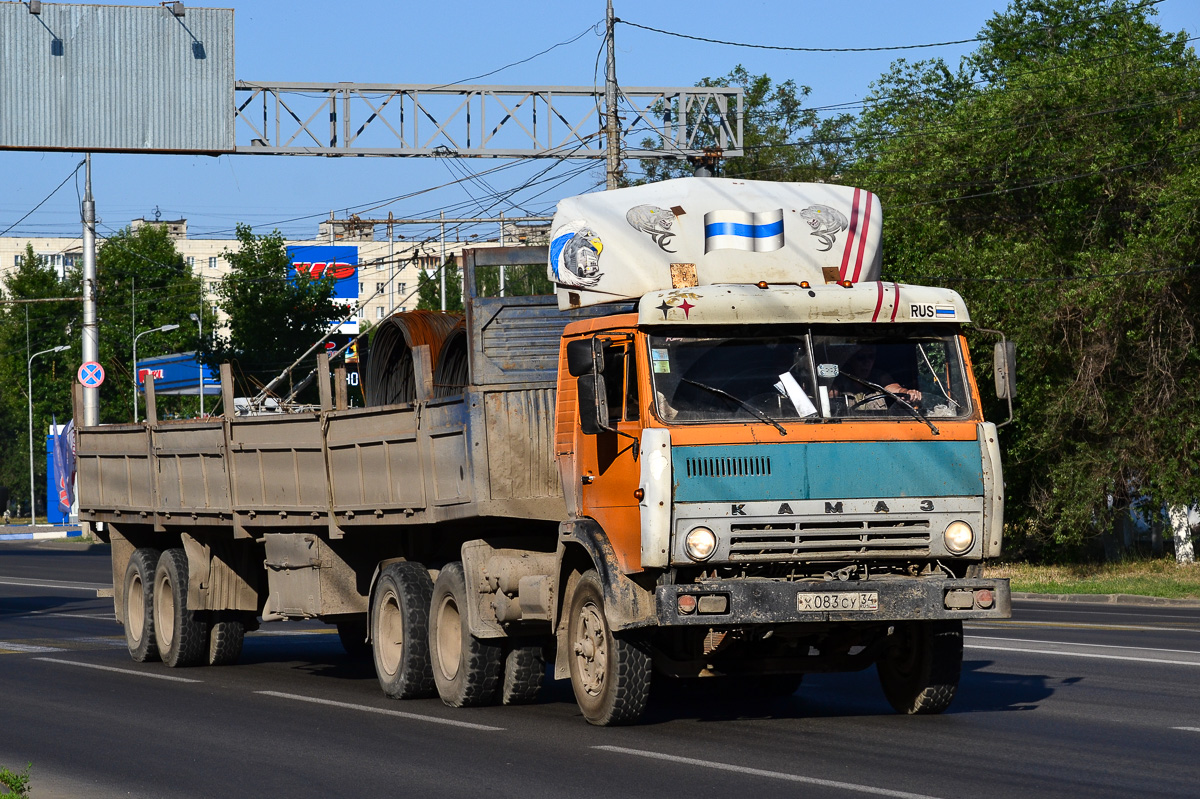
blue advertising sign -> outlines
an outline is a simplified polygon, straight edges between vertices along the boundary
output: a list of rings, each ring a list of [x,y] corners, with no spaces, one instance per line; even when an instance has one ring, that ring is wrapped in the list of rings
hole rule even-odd
[[[203,393],[207,396],[220,395],[220,381],[218,373],[210,367],[203,366],[198,362],[195,351],[138,360],[137,386],[141,392],[145,390],[146,374],[153,375],[155,383],[155,393],[161,395],[198,395],[203,384]]]
[[[316,279],[329,275],[335,279],[333,298],[339,304],[352,307],[357,304],[359,296],[358,267],[358,248],[354,246],[316,245],[289,245],[287,251],[291,265],[289,278],[293,280],[305,278]],[[357,317],[352,316],[344,322],[330,320],[338,333],[358,333]]]

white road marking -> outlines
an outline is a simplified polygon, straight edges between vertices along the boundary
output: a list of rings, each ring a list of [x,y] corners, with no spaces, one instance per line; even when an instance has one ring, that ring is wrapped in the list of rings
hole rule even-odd
[[[423,715],[407,712],[341,702],[294,694],[271,691],[257,691],[256,694],[299,701],[402,718],[482,731],[503,731],[505,728]]]
[[[1181,727],[1173,727],[1173,729],[1183,731],[1200,732],[1200,727],[1189,727],[1183,726]]]
[[[39,661],[87,668],[135,676],[171,681],[189,683],[202,683],[202,680],[193,679],[113,667],[96,664],[45,657],[33,658]]]
[[[58,652],[63,651],[61,648],[36,645],[24,644],[13,642],[0,641],[0,651],[6,651],[22,653],[41,653]]]
[[[993,650],[1021,653],[1135,662],[1165,665],[1176,665],[1200,667],[1200,652],[1187,652],[1179,650],[1164,650],[1195,655],[1195,660],[1183,660],[1110,654],[1073,650],[1065,647],[1084,647],[1104,645],[1072,644],[1038,641],[1044,648],[1017,647],[1002,644],[964,643],[964,649]],[[1157,650],[1130,647],[1113,647],[1138,652],[1152,652]],[[1005,640],[986,637],[972,636],[968,640],[975,642],[994,640]]]
[[[25,615],[42,615],[55,618],[71,618],[110,621],[115,621],[115,615],[111,614],[105,615],[72,614],[55,612],[50,613],[40,612],[36,614],[32,613]]]
[[[1156,626],[1115,624],[1106,624],[1075,622],[1048,622],[1013,620],[996,620],[982,624],[978,623],[963,626],[967,629],[995,629],[1028,627],[1035,628],[1064,629],[1083,629],[1113,631],[1187,632],[1194,633],[1200,632],[1200,628],[1187,628]]]
[[[1025,643],[1043,644],[1054,646],[1059,645],[1095,648],[1130,650],[1142,652],[1163,652],[1193,655],[1200,655],[1200,652],[1193,650],[1184,650],[1102,644],[1075,642],[1061,642],[1032,639],[1012,638],[993,636],[965,636],[966,640],[1011,641]]]
[[[93,583],[83,583],[63,581],[45,580],[38,581],[20,578],[5,577],[0,579],[0,585],[4,585],[24,587],[49,588],[85,591],[93,592],[99,589],[113,587],[109,584]]]
[[[698,759],[608,745],[591,747],[599,750],[717,770],[824,787],[841,789],[874,795],[892,797],[899,799],[935,799],[927,795],[817,778],[783,772],[778,772]]]

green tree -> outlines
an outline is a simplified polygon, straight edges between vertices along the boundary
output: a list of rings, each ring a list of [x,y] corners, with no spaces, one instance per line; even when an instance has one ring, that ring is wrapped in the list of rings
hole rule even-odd
[[[166,325],[179,325],[178,330],[145,334],[137,341],[138,360],[174,353],[200,350],[197,328],[189,315],[203,313],[204,330],[212,330],[216,321],[202,299],[202,285],[179,253],[164,226],[145,225],[135,232],[127,228],[104,240],[97,253],[97,314],[99,325],[99,359],[106,373],[100,392],[100,419],[102,423],[128,422],[132,419],[134,402],[133,345],[137,334]],[[196,396],[158,396],[159,417],[196,414],[199,404]],[[139,416],[144,413],[144,404],[139,393]]]
[[[845,113],[822,118],[815,110],[804,108],[804,102],[812,90],[789,79],[777,84],[766,74],[756,75],[739,64],[723,77],[702,79],[695,85],[699,87],[742,87],[745,93],[743,128],[743,155],[724,160],[717,171],[722,177],[785,181],[828,181],[853,162],[854,155],[852,140],[847,134],[854,117]],[[698,148],[719,146],[721,127],[736,131],[736,108],[722,115],[713,103],[700,110]],[[693,174],[693,166],[683,159],[642,159],[641,168],[646,183]],[[653,110],[661,119],[672,119],[680,113],[679,107],[660,103]],[[647,138],[642,146],[661,148],[663,143]]]
[[[236,230],[239,249],[224,251],[223,256],[230,265],[230,272],[217,287],[218,305],[228,320],[228,333],[214,337],[204,357],[212,367],[226,361],[233,362],[235,379],[247,381],[242,390],[253,393],[268,383],[326,334],[332,321],[343,316],[345,309],[333,301],[334,280],[330,275],[315,279],[289,276],[290,262],[282,235],[277,231],[257,237],[248,225],[238,224]],[[315,352],[295,376],[296,383],[315,365]],[[285,394],[291,390],[292,382],[286,381],[274,393]]]
[[[1017,422],[1003,432],[1011,541],[1028,554],[1054,557],[1095,544],[1135,496],[1152,496],[1148,507],[1189,502],[1199,495],[1200,403],[1200,219],[1193,197],[1200,184],[1200,104],[1195,93],[1200,67],[1183,34],[1168,34],[1152,21],[1153,7],[1123,0],[1017,0],[985,25],[981,46],[954,71],[939,61],[897,64],[875,84],[856,131],[860,158],[845,180],[879,193],[887,216],[884,241],[887,279],[949,285],[964,294],[977,325],[1004,329],[1019,347]],[[973,335],[976,352],[990,348],[991,338]]]
[[[80,287],[77,273],[69,272],[62,278],[28,245],[18,267],[6,274],[0,289],[0,381],[8,389],[0,393],[0,439],[10,444],[0,448],[0,483],[11,490],[10,502],[14,508],[28,506],[29,466],[29,356],[58,346],[69,345],[72,349],[59,353],[45,353],[32,363],[35,499],[39,514],[44,513],[46,459],[42,442],[53,416],[64,425],[71,417],[71,385],[74,369],[79,361],[79,304],[74,302],[20,303],[11,301],[78,296]]]
[[[440,269],[431,271],[421,270],[418,278],[417,309],[428,310],[441,310],[441,271],[445,273],[446,311],[462,312],[463,308],[461,272],[454,257],[449,257]]]

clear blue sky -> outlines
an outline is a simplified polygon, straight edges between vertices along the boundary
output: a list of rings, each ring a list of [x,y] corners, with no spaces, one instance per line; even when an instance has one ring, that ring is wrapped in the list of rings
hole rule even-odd
[[[237,0],[235,6],[235,73],[238,80],[292,82],[447,83],[486,73],[587,32],[576,41],[477,82],[495,84],[592,85],[603,26],[604,2],[391,2],[330,3],[325,0]],[[93,158],[93,182],[102,236],[158,209],[164,218],[187,217],[192,236],[229,237],[236,222],[248,222],[260,233],[277,227],[290,237],[315,237],[318,217],[449,182],[459,176],[442,160],[247,156],[210,157],[100,154]],[[701,36],[752,43],[818,47],[875,47],[970,39],[1007,2],[1000,0],[859,0],[853,3],[731,2],[645,3],[615,0],[616,16],[644,25]],[[811,87],[810,106],[858,100],[894,58],[942,57],[954,65],[970,44],[900,52],[804,54],[726,46],[679,39],[620,25],[616,28],[618,80],[628,86],[690,86],[702,77],[724,75],[735,65]],[[36,205],[74,169],[80,154],[0,152],[0,232]],[[69,184],[8,235],[77,236],[80,229],[75,190]],[[440,209],[476,216],[459,206],[481,196],[481,187],[469,182],[371,210],[371,216],[435,216]],[[602,163],[534,199],[550,182],[515,197],[520,208],[501,203],[490,211],[548,213],[559,197],[590,190],[603,180]],[[1200,32],[1200,1],[1166,0],[1157,6],[1159,23],[1168,31]],[[550,164],[520,164],[486,180],[498,191],[518,186]],[[457,162],[475,172],[504,163],[484,158]],[[582,162],[557,164],[546,177],[565,176]]]

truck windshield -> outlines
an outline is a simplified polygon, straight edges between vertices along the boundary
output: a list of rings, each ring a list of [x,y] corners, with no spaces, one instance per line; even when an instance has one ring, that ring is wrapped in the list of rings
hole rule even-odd
[[[920,417],[935,418],[962,418],[971,415],[970,402],[957,332],[949,326],[877,325],[828,325],[805,328],[730,328],[688,329],[685,335],[657,334],[649,338],[651,370],[657,413],[666,422],[818,420],[830,418],[893,421]]]

